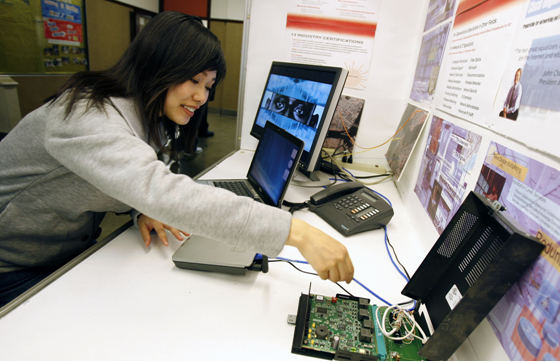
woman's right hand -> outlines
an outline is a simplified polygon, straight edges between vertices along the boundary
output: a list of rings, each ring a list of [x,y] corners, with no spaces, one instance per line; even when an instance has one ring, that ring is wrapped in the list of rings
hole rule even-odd
[[[295,246],[323,280],[329,279],[334,282],[345,281],[349,283],[353,280],[354,268],[346,247],[336,240],[318,229],[299,219],[292,218],[292,222],[289,236],[286,245]]]

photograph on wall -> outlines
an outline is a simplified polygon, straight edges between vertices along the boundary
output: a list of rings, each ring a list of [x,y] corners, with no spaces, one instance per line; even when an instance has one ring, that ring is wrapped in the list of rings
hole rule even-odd
[[[410,98],[419,102],[428,103],[432,103],[438,80],[440,70],[450,28],[449,22],[423,36],[422,42],[415,72]]]
[[[430,29],[448,19],[452,17],[455,9],[456,0],[430,0],[425,24],[424,31],[426,31]]]
[[[343,67],[349,71],[345,87],[356,89],[365,89],[369,73],[381,0],[374,0],[351,2],[315,2],[311,4],[306,0],[291,0],[286,21],[286,44],[287,58],[289,62]]]
[[[467,186],[466,178],[471,172],[478,154],[482,138],[480,135],[455,125],[439,117],[433,116],[422,161],[414,190],[422,205],[428,214],[440,236],[451,219],[461,206]]]
[[[404,112],[400,122],[392,139],[386,155],[387,162],[393,173],[393,177],[395,181],[399,180],[410,158],[412,152],[427,121],[429,111],[420,108],[409,103]]]
[[[541,1],[530,0],[525,13],[525,18],[518,28],[497,95],[494,105],[492,116],[486,119],[488,126],[496,132],[524,143],[531,147],[553,155],[560,155],[560,145],[558,141],[560,112],[560,2],[546,4]]]
[[[524,0],[487,0],[456,16],[446,49],[439,82],[443,86],[437,90],[434,101],[437,108],[453,115],[482,126],[486,126],[486,120],[491,113],[496,95],[512,44],[514,36],[524,5]]]
[[[352,152],[354,148],[354,141],[356,137],[365,101],[364,99],[346,95],[342,95],[339,101],[334,115],[329,128],[327,134],[323,147],[332,149],[336,151],[336,155],[345,151]]]
[[[497,143],[491,141],[474,191],[500,203],[505,207],[507,213],[512,217],[531,235],[544,242],[546,246],[542,254],[527,270],[490,313],[487,318],[510,360],[558,360],[560,356],[560,321],[558,317],[560,304],[560,171]]]
[[[71,73],[88,70],[87,49],[85,41],[85,30],[82,26],[84,14],[83,0],[68,0],[64,1],[48,0],[31,0],[19,1],[0,1],[0,23],[9,25],[4,28],[0,40],[0,73],[16,74],[21,73],[29,74],[42,73]]]

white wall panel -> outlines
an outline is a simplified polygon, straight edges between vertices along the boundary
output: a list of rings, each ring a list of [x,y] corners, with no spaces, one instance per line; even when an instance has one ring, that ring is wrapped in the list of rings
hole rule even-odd
[[[119,2],[139,8],[150,11],[155,13],[159,13],[159,0],[117,0],[117,2]]]

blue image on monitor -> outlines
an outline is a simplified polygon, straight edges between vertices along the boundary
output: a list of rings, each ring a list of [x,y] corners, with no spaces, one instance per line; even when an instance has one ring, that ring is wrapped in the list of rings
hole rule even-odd
[[[291,169],[297,166],[295,163],[299,148],[287,139],[267,128],[260,142],[260,146],[255,154],[253,163],[249,172],[250,176],[254,178],[264,191],[273,201],[277,206],[285,185],[288,180]]]
[[[255,123],[263,128],[267,121],[271,122],[286,130],[298,138],[305,142],[305,151],[309,153],[317,132],[317,128],[322,117],[332,88],[332,84],[327,84],[314,81],[304,80],[286,76],[271,74],[261,102]]]

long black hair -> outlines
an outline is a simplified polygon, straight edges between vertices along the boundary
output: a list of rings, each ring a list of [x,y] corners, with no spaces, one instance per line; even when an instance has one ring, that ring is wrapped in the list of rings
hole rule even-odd
[[[205,70],[215,70],[217,74],[214,88],[225,77],[226,63],[218,38],[205,27],[199,18],[177,12],[167,11],[158,14],[148,22],[135,38],[117,63],[108,70],[80,72],[71,77],[66,84],[62,86],[52,98],[53,101],[69,90],[69,102],[66,109],[66,117],[70,114],[75,102],[84,98],[89,100],[88,107],[95,106],[102,110],[105,102],[109,97],[123,97],[133,99],[148,125],[148,135],[161,148],[161,129],[159,122],[163,123],[164,128],[172,142],[172,149],[177,150],[178,144],[184,145],[189,152],[193,150],[201,117],[193,117],[193,121],[184,126],[179,126],[165,116],[162,117],[167,91],[171,86],[182,84]],[[175,138],[177,126],[182,137]]]

